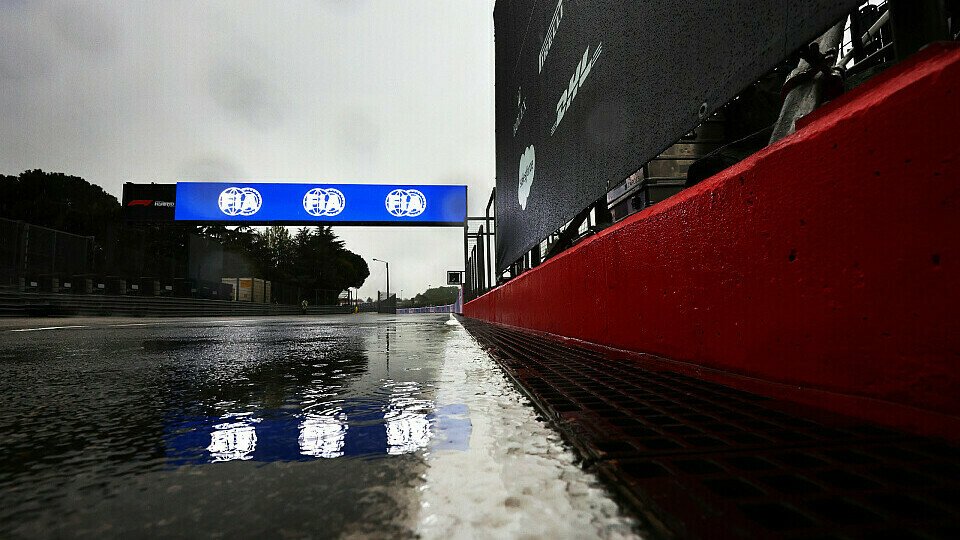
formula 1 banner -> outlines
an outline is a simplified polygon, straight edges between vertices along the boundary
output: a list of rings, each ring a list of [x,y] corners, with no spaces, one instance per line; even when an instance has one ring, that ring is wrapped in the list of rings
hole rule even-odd
[[[646,163],[798,48],[814,39],[861,3],[857,0],[653,0],[625,2],[621,0],[498,0],[495,10],[496,67],[497,239],[497,270],[502,270]]]
[[[466,185],[395,185],[359,184],[181,182],[176,183],[175,221],[192,222],[242,222],[248,224],[307,224],[318,223],[346,225],[435,225],[463,226],[466,219]]]
[[[123,185],[122,194],[122,209],[121,214],[124,220],[130,222],[160,222],[173,220],[175,211],[175,184],[136,184],[128,182]]]

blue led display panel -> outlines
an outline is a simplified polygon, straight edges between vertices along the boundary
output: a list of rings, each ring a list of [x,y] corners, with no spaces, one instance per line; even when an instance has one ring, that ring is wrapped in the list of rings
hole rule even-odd
[[[314,222],[337,224],[390,225],[462,225],[466,219],[467,189],[462,185],[392,185],[368,184],[279,183],[177,182],[176,188],[175,220],[201,222],[240,222],[252,224],[300,224]]]

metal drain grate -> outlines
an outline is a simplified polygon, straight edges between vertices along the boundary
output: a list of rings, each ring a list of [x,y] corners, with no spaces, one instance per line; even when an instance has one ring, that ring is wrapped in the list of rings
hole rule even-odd
[[[713,538],[779,537],[790,538],[960,538],[960,450],[943,442],[910,435],[785,402],[774,400],[676,373],[650,370],[634,361],[613,358],[538,335],[462,317],[461,322],[577,450],[581,458],[666,536]]]

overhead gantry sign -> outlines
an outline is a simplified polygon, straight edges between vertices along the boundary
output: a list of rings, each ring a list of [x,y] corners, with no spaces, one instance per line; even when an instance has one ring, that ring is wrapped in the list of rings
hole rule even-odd
[[[467,187],[462,185],[327,184],[317,183],[274,183],[178,182],[171,193],[172,185],[152,184],[124,184],[124,216],[130,220],[172,220],[187,223],[241,223],[249,225],[310,225],[314,224],[412,226],[463,226],[466,219]],[[173,199],[172,205],[164,199],[158,207],[156,197],[159,189],[167,190],[166,199]]]

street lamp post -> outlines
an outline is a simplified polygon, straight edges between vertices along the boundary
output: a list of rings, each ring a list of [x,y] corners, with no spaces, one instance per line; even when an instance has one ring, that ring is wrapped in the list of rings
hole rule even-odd
[[[371,259],[374,261],[381,262],[385,264],[386,268],[386,291],[387,299],[389,300],[390,285],[389,272],[389,263],[386,261],[374,258]]]

